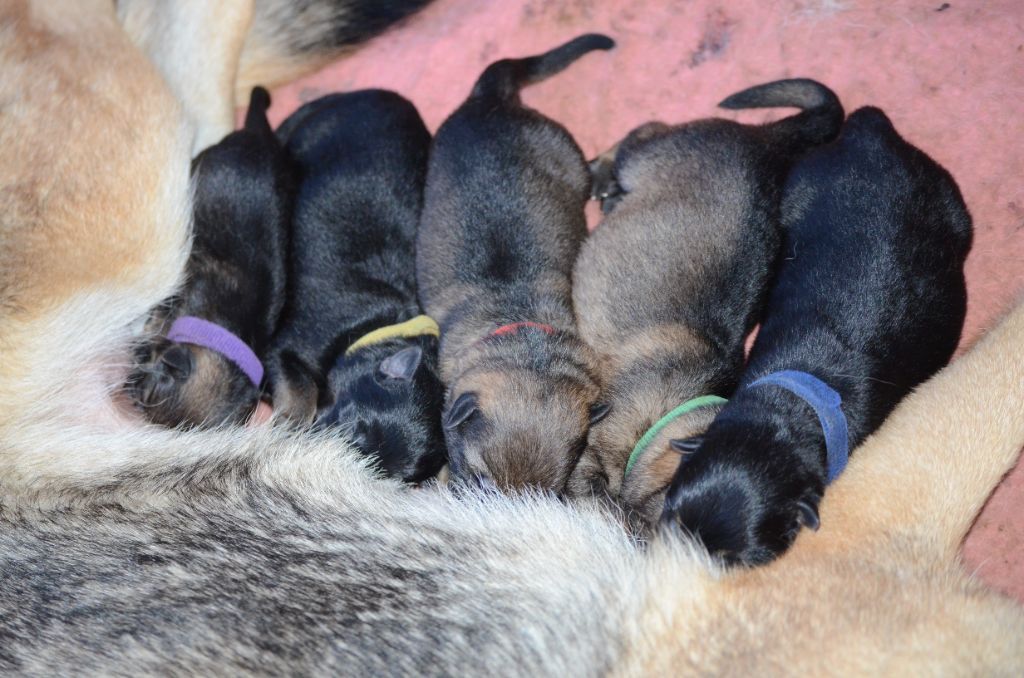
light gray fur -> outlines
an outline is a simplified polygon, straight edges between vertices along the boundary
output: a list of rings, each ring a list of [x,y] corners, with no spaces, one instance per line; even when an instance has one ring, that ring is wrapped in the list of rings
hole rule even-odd
[[[416,490],[372,477],[339,441],[240,432],[211,438],[225,445],[256,441],[264,446],[252,458],[201,462],[190,467],[139,469],[98,488],[62,498],[74,507],[28,508],[37,501],[7,502],[0,510],[0,671],[40,675],[60,673],[157,673],[206,675],[230,673],[385,675],[401,674],[590,675],[605,672],[619,656],[615,630],[638,601],[625,599],[640,556],[618,527],[595,512],[577,513],[550,499],[482,495],[459,498],[433,488]],[[315,469],[304,478],[272,479],[271,466],[291,466]],[[610,563],[596,571],[593,562]]]

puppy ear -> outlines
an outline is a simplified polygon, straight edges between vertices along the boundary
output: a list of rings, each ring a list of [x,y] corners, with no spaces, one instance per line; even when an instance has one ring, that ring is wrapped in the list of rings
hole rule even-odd
[[[611,405],[606,403],[594,403],[589,410],[589,424],[592,426],[604,419],[611,410]]]
[[[415,373],[422,359],[422,349],[418,346],[410,346],[395,353],[383,360],[380,364],[380,371],[389,378],[405,381],[410,381]]]
[[[807,500],[799,500],[796,504],[797,512],[798,510],[797,519],[800,524],[809,528],[814,531],[818,530],[820,526],[820,520],[817,507]]]
[[[695,452],[703,442],[703,436],[695,436],[690,438],[680,439],[674,439],[670,440],[670,445],[672,449],[683,454],[687,454]]]
[[[465,421],[478,410],[478,397],[476,393],[472,392],[467,392],[462,394],[452,403],[444,417],[443,425],[445,429],[451,430],[456,428]]]

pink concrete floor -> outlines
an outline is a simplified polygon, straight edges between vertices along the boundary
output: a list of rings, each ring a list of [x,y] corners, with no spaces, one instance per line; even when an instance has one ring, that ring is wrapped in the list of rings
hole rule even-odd
[[[566,125],[589,157],[609,146],[638,124],[651,119],[678,122],[715,115],[756,123],[772,114],[753,112],[736,115],[714,108],[717,101],[746,86],[783,77],[806,76],[821,80],[835,89],[849,111],[869,103],[885,109],[903,135],[943,164],[957,178],[975,220],[976,240],[967,265],[970,299],[964,346],[976,339],[1019,296],[1024,284],[1024,121],[1024,3],[1014,0],[988,2],[796,0],[783,2],[690,0],[439,0],[420,15],[351,56],[277,92],[271,116],[277,123],[302,102],[330,92],[370,87],[391,88],[414,100],[431,130],[457,107],[484,66],[495,59],[543,51],[582,32],[604,31],[619,41],[616,51],[589,55],[562,74],[523,93],[525,102]],[[992,497],[964,546],[965,561],[981,578],[1024,602],[1024,464],[1019,464]]]

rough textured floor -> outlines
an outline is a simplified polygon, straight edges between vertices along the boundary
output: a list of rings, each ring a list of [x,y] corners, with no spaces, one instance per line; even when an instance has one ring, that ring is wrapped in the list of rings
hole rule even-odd
[[[970,344],[1024,289],[1024,123],[1024,4],[1017,0],[987,2],[795,0],[786,2],[677,0],[439,0],[419,16],[346,59],[277,92],[272,115],[278,122],[301,102],[329,92],[369,87],[391,88],[414,100],[432,130],[462,101],[483,66],[498,58],[541,52],[582,32],[604,31],[619,41],[616,51],[589,55],[562,74],[525,92],[524,101],[567,126],[589,157],[609,146],[638,124],[655,118],[674,123],[712,115],[735,116],[715,108],[716,102],[746,86],[783,77],[806,76],[822,80],[837,91],[849,112],[865,103],[882,107],[900,132],[950,170],[958,181],[974,217],[976,240],[967,265],[970,299],[964,345]],[[988,503],[963,549],[967,564],[989,583],[1024,601],[1024,465],[1019,464]],[[766,114],[746,113],[737,118],[749,122],[764,120]]]

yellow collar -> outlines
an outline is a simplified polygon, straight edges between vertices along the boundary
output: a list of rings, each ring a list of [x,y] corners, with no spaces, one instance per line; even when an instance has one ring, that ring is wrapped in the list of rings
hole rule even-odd
[[[407,321],[400,323],[383,327],[368,333],[349,346],[345,353],[350,354],[360,348],[379,343],[396,337],[407,338],[428,335],[439,337],[439,327],[433,319],[426,315],[419,315]]]

